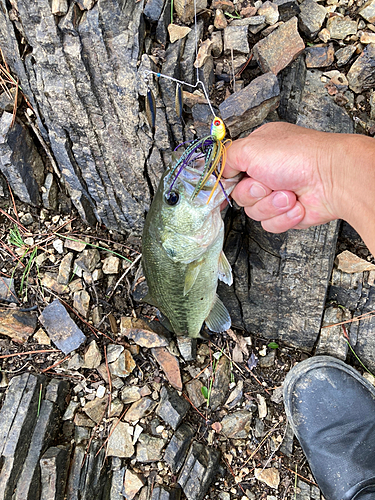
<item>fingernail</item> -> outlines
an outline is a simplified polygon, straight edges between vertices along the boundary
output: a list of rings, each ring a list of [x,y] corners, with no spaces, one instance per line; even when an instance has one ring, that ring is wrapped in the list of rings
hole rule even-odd
[[[290,210],[285,214],[289,217],[287,218],[294,219],[300,217],[301,213],[302,213],[302,209],[301,209],[300,205],[296,205]]]
[[[250,195],[254,198],[262,198],[266,196],[266,190],[262,185],[258,184],[253,184],[250,189]]]
[[[272,202],[275,207],[278,208],[284,208],[288,206],[289,204],[289,200],[288,196],[284,193],[282,192],[278,192],[280,193],[276,193],[274,197]]]

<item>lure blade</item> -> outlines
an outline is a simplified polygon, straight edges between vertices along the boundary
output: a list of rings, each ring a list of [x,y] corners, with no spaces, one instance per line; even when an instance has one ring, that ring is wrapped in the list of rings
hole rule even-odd
[[[156,109],[155,98],[153,93],[150,88],[147,90],[146,101],[146,116],[150,126],[153,130],[155,127],[156,113]]]
[[[183,106],[183,99],[182,88],[180,84],[177,84],[176,86],[175,105],[176,113],[180,119],[182,118]]]

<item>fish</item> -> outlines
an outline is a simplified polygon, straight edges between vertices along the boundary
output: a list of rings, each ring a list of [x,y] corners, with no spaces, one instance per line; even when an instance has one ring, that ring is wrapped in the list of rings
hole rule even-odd
[[[218,185],[216,175],[211,175],[202,187],[201,179],[204,174],[204,161],[198,160],[191,162],[174,177],[178,159],[163,174],[146,218],[142,238],[142,265],[148,288],[148,294],[143,300],[158,308],[167,321],[169,329],[178,336],[187,336],[200,339],[204,322],[210,331],[221,333],[231,327],[231,319],[229,313],[217,294],[218,278],[230,286],[233,281],[231,267],[223,251],[224,225],[220,211],[221,204],[230,194],[239,180],[240,176],[229,179],[222,179]],[[196,187],[199,183],[201,188],[197,194]]]

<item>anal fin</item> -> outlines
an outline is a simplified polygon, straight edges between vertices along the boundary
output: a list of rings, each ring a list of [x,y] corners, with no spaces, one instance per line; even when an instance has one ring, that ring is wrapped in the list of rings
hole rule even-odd
[[[213,305],[209,314],[205,321],[208,328],[212,331],[216,333],[220,333],[228,330],[231,326],[231,319],[228,311],[225,306],[216,294]]]

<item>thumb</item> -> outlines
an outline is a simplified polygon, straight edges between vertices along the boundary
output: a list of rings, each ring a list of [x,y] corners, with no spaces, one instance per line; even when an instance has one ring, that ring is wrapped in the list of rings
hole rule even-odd
[[[249,166],[249,158],[250,154],[249,147],[249,138],[245,138],[243,139],[239,139],[230,144],[227,148],[227,157],[224,170],[223,176],[226,178],[230,178],[236,176],[240,172],[246,172]]]

